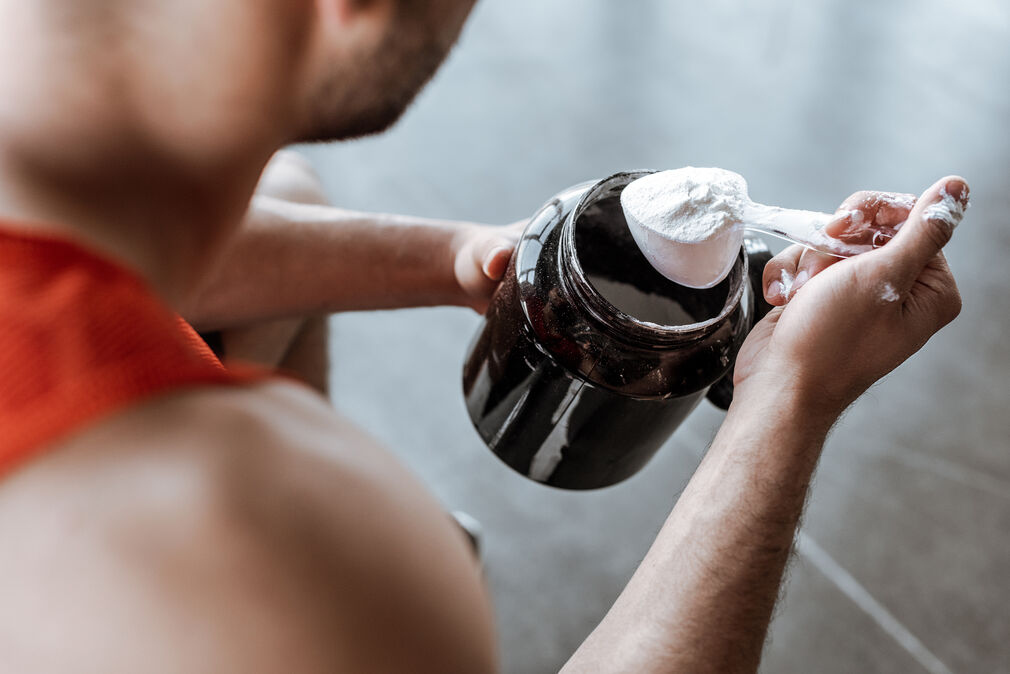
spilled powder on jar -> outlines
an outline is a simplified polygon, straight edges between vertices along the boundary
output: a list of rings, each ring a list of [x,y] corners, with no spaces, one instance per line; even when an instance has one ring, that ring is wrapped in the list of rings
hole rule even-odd
[[[963,218],[968,205],[963,205],[949,193],[944,185],[940,191],[941,200],[927,207],[923,212],[923,219],[931,221],[943,223],[952,231],[959,225]]]

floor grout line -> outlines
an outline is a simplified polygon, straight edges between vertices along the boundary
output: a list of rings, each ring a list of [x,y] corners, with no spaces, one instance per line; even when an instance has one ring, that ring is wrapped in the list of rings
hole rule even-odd
[[[801,530],[798,535],[797,545],[799,553],[806,558],[831,582],[844,594],[877,623],[880,628],[892,638],[924,667],[930,674],[952,674],[951,670],[940,660],[858,581],[808,535]]]

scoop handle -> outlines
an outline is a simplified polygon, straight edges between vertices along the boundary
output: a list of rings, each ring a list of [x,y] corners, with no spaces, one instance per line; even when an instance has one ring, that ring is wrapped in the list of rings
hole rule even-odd
[[[741,226],[746,229],[770,234],[826,254],[843,258],[848,257],[872,250],[872,245],[858,245],[848,244],[827,235],[824,231],[825,226],[833,220],[835,216],[819,212],[784,208],[753,203],[744,210]]]

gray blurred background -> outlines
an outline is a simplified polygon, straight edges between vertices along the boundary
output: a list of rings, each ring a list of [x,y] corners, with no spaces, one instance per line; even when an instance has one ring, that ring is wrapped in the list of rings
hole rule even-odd
[[[947,251],[965,297],[961,318],[857,403],[833,432],[820,466],[784,598],[776,614],[763,668],[767,672],[1010,672],[1010,293],[1010,4],[1005,0],[792,0],[687,2],[682,0],[481,0],[456,52],[399,126],[379,138],[307,149],[336,204],[351,208],[504,223],[531,215],[554,191],[623,169],[718,165],[744,174],[758,202],[829,211],[854,190],[872,188],[919,193],[942,174],[962,173],[971,185],[973,206]],[[486,573],[496,606],[506,673],[554,672],[602,617],[646,550],[723,417],[705,402],[644,471],[621,485],[595,493],[565,493],[534,484],[510,471],[487,451],[470,425],[461,397],[460,367],[479,317],[463,308],[338,315],[332,343],[336,406],[400,455],[450,509],[464,509],[482,521],[486,531]]]

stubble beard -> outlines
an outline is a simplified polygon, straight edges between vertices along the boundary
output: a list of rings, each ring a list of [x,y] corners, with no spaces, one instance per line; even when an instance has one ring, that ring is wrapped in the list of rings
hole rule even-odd
[[[456,39],[439,41],[428,31],[401,18],[390,27],[375,53],[359,58],[356,62],[336,66],[332,74],[311,103],[307,122],[296,142],[326,142],[351,139],[376,134],[387,130],[399,120],[419,93],[432,78],[451,51]]]

